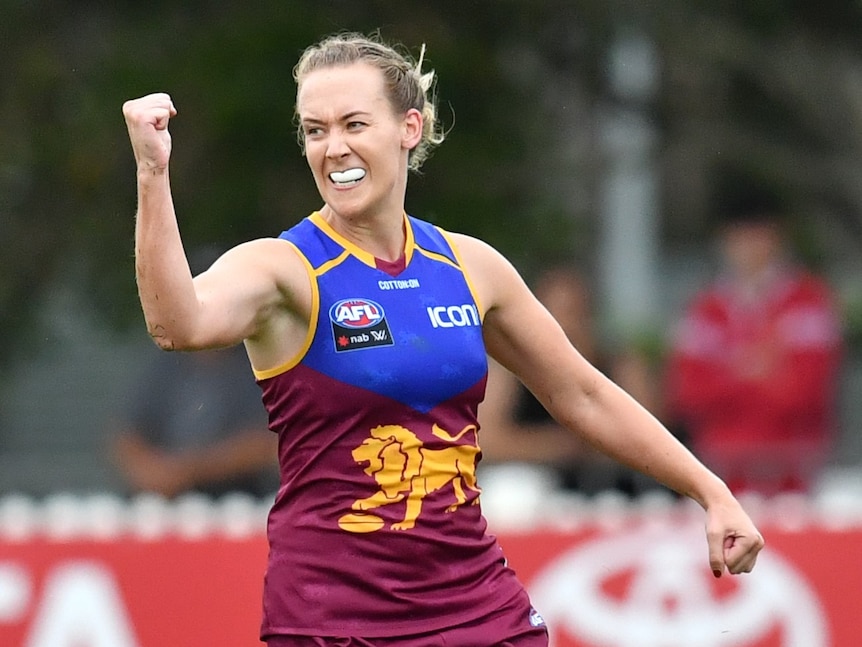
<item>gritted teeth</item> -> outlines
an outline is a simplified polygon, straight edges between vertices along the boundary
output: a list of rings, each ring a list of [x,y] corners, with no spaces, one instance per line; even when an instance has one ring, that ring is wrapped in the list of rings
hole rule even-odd
[[[330,179],[337,183],[346,183],[355,182],[362,179],[366,174],[366,170],[359,168],[352,168],[341,172],[334,172],[330,173]]]

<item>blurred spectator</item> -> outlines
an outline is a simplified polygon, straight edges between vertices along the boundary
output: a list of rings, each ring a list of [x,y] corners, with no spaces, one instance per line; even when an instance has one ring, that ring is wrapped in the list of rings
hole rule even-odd
[[[267,418],[242,345],[231,348],[193,353],[169,353],[154,349],[152,362],[138,385],[134,388],[129,409],[113,430],[112,455],[115,464],[133,492],[154,492],[170,497],[192,490],[215,497],[238,490],[258,497],[274,493],[277,488],[277,438],[267,427]]]
[[[674,331],[668,367],[668,408],[674,424],[680,425],[697,455],[736,491],[754,491],[766,495],[787,491],[808,491],[827,461],[833,440],[842,339],[839,320],[828,285],[795,262],[789,253],[782,219],[786,214],[779,198],[762,188],[739,182],[721,203],[721,226],[717,238],[721,266],[717,277],[695,297]]]
[[[496,362],[490,361],[489,375],[485,399],[479,409],[483,465],[518,464],[537,470],[549,470],[552,484],[565,490],[591,495],[608,490],[616,490],[632,496],[660,486],[650,479],[621,465],[592,448],[569,431],[555,422],[539,402],[516,377]],[[658,413],[658,389],[651,368],[643,355],[632,350],[617,354],[603,353],[595,333],[590,293],[586,280],[577,272],[566,266],[554,266],[540,273],[533,291],[560,324],[575,347],[595,366],[607,374],[654,414]]]
[[[192,491],[216,497],[229,492],[242,492],[256,496],[267,496],[278,488],[277,436],[268,429],[268,419],[244,349],[239,345],[231,348],[191,353],[167,352],[152,347],[152,356],[139,381],[131,390],[126,411],[113,421],[111,457],[132,492],[154,492],[169,497]],[[224,251],[219,245],[204,245],[193,249],[189,255],[190,268],[195,275],[208,268]]]

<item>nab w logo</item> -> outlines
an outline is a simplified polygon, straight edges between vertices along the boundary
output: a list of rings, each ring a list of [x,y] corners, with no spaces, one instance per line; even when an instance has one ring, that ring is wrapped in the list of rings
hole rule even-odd
[[[384,316],[382,307],[374,301],[363,299],[347,299],[335,303],[330,310],[330,318],[334,323],[351,328],[369,328],[383,320]]]

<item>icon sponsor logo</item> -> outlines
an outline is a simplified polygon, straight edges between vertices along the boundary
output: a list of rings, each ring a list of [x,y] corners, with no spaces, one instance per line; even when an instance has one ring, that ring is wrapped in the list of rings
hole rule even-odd
[[[336,352],[341,352],[373,347],[394,345],[394,342],[382,306],[371,300],[360,298],[340,300],[332,305],[329,312]]]
[[[426,308],[427,313],[434,328],[444,328],[461,327],[480,326],[480,320],[478,311],[475,305],[471,304],[462,304],[464,305],[442,306],[430,306]]]

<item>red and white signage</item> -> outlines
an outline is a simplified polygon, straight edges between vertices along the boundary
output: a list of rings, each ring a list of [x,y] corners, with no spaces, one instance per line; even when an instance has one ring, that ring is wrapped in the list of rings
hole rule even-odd
[[[862,602],[862,524],[832,524],[807,520],[790,526],[775,514],[759,523],[768,542],[754,574],[714,579],[709,569],[702,526],[688,514],[652,516],[616,511],[611,522],[594,514],[588,522],[562,527],[497,532],[501,545],[551,628],[553,647],[857,647],[862,641],[858,623]],[[7,647],[240,647],[257,645],[266,544],[261,525],[245,531],[224,527],[199,515],[196,524],[182,529],[164,523],[159,532],[142,532],[140,527],[86,534],[67,517],[63,532],[39,530],[38,524],[26,532],[5,528],[0,514],[0,645]]]

